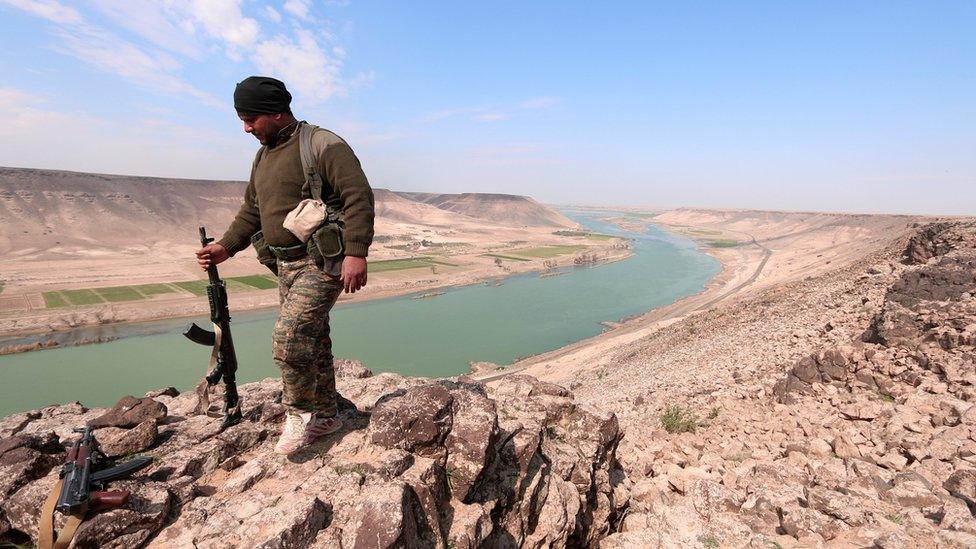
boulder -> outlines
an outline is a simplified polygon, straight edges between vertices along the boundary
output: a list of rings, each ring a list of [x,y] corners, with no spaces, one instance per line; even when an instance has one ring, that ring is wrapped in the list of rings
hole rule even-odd
[[[89,426],[95,429],[106,427],[132,428],[146,421],[155,421],[161,419],[167,415],[167,409],[165,405],[149,397],[138,398],[130,396],[125,396],[114,407],[89,422]]]

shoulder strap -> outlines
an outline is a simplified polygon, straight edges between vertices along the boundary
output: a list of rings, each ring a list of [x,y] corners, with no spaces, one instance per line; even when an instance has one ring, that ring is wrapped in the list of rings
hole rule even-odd
[[[335,206],[336,198],[331,185],[321,177],[318,166],[318,159],[312,150],[312,137],[315,131],[320,130],[318,126],[302,122],[299,128],[299,142],[301,159],[305,181],[303,192],[307,190],[312,199],[324,202],[328,205]]]

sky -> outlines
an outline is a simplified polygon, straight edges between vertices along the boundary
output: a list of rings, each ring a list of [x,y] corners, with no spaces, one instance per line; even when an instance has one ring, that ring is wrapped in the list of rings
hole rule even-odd
[[[334,130],[352,145],[374,187],[433,192],[493,192],[528,195],[546,203],[612,206],[745,208],[876,213],[976,214],[976,1],[669,2],[510,1],[466,2],[334,0],[0,0],[0,165],[109,173],[208,179],[246,179],[258,143],[243,131],[231,104],[234,84],[253,73],[281,78],[295,95],[292,107],[297,117]]]

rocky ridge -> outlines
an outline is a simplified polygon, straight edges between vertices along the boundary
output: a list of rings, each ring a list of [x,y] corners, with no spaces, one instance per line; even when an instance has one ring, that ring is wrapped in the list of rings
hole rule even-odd
[[[75,538],[75,547],[435,547],[591,546],[613,529],[622,509],[616,453],[619,431],[615,415],[577,404],[566,389],[527,377],[514,377],[491,389],[472,384],[404,378],[393,374],[373,375],[358,363],[342,361],[338,383],[344,429],[291,458],[274,455],[270,449],[281,429],[284,407],[274,402],[280,383],[271,379],[241,387],[246,420],[221,434],[218,419],[191,414],[197,398],[192,394],[178,395],[175,390],[158,391],[141,398],[125,397],[112,409],[87,410],[78,403],[11,415],[0,422],[0,541],[24,543],[36,540],[40,505],[55,484],[66,446],[77,437],[70,429],[88,422],[110,456],[138,453],[153,456],[155,462],[134,479],[112,483],[113,488],[130,490],[133,496],[125,507],[95,514],[82,525]]]
[[[730,309],[693,317],[621,353],[621,369],[651,380],[628,394],[611,372],[575,381],[575,392],[584,402],[602,397],[619,414],[624,435],[619,453],[629,499],[619,531],[601,541],[600,547],[976,547],[976,393],[976,225],[956,222],[921,227],[911,238],[846,269],[770,291]],[[673,369],[695,358],[706,362],[689,373],[675,372],[667,382],[655,383],[650,359],[632,353],[653,351],[658,341],[669,341],[676,348],[666,360]],[[690,421],[667,433],[660,420],[663,408],[680,405]],[[726,372],[709,373],[715,362],[728,367]],[[605,395],[621,392],[616,402]]]

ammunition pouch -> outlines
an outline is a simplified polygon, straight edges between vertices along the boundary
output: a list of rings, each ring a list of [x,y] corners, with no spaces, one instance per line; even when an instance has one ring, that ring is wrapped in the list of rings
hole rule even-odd
[[[328,219],[312,234],[312,238],[309,241],[309,253],[315,255],[315,253],[323,259],[330,259],[342,256],[344,252],[343,229],[340,222],[336,220]]]
[[[262,231],[257,231],[251,238],[251,243],[257,254],[257,258],[259,262],[267,267],[276,275],[278,274],[277,263],[277,259],[271,251],[270,247],[265,240]]]

